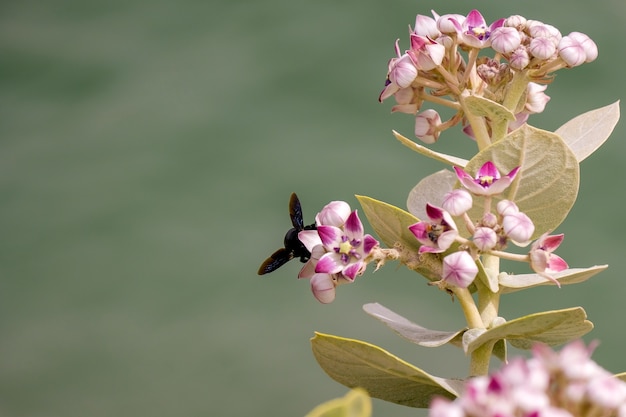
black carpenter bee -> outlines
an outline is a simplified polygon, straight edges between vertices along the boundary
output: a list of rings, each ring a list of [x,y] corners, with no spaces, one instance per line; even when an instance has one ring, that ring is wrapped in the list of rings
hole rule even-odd
[[[315,223],[305,226],[303,220],[302,210],[300,202],[296,194],[292,192],[289,203],[289,211],[291,222],[293,227],[286,232],[284,239],[284,247],[276,251],[262,263],[258,271],[258,275],[263,275],[271,272],[277,269],[292,259],[299,258],[302,263],[307,262],[310,258],[311,254],[298,238],[298,233],[303,230],[316,230]]]

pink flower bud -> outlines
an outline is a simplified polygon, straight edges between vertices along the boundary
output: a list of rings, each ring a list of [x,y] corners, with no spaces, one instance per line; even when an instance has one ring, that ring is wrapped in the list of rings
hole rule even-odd
[[[477,248],[482,251],[486,251],[492,249],[496,246],[498,239],[496,234],[494,230],[490,228],[486,227],[478,227],[475,231],[473,237],[473,241]]]
[[[410,86],[417,76],[418,72],[410,57],[406,54],[405,54],[395,61],[393,66],[389,73],[389,80],[401,88],[404,88]]]
[[[513,201],[507,200],[502,200],[497,203],[496,209],[498,213],[502,216],[510,215],[515,214],[519,212],[519,208],[517,206]]]
[[[529,241],[535,229],[532,220],[522,212],[518,212],[510,215],[505,215],[502,222],[502,225],[507,236],[514,241],[523,244]]]
[[[543,92],[547,89],[547,85],[543,85],[532,82],[529,82],[527,88],[527,94],[525,108],[527,112],[533,114],[540,113],[544,110],[546,105],[551,98]]]
[[[494,50],[500,53],[504,53],[505,54],[513,51],[520,45],[521,39],[520,35],[517,29],[510,27],[500,27],[495,29],[491,34],[491,45]]]
[[[585,52],[586,57],[585,62],[589,63],[596,59],[598,55],[598,51],[597,46],[593,40],[583,33],[577,32],[571,32],[568,36],[574,39],[581,45]]]
[[[437,22],[433,18],[426,16],[418,14],[416,17],[414,32],[415,34],[434,39],[438,38],[441,34],[437,27]]]
[[[335,283],[333,280],[331,275],[327,274],[318,273],[314,274],[310,281],[311,285],[311,289],[314,296],[320,303],[327,304],[332,302],[335,298]]]
[[[571,67],[579,66],[586,61],[587,57],[585,49],[579,41],[574,37],[568,36],[564,36],[559,43],[558,48],[559,55],[568,66]]]
[[[526,18],[520,15],[514,15],[507,18],[503,26],[518,28],[518,29],[522,29],[526,24],[527,20]]]
[[[415,130],[415,136],[424,142],[424,143],[431,144],[436,142],[439,136],[439,132],[437,128],[441,123],[441,118],[436,110],[428,109],[420,112],[416,115]]]
[[[472,283],[478,272],[478,268],[472,256],[467,251],[459,251],[446,256],[443,260],[443,280],[455,286],[462,288],[467,288]]]
[[[471,208],[473,203],[471,194],[464,189],[456,189],[452,191],[447,193],[446,193],[443,200],[442,207],[451,214],[455,216],[459,216],[466,212]]]
[[[530,58],[527,50],[523,47],[519,47],[512,52],[510,58],[509,56],[509,61],[512,68],[517,69],[523,69],[527,67],[530,61]]]
[[[349,204],[343,201],[332,201],[325,206],[316,216],[316,225],[326,225],[339,227],[343,226],[350,215],[351,211]]]
[[[556,47],[555,43],[551,39],[543,37],[533,38],[530,43],[529,48],[530,54],[539,59],[547,60],[553,57],[556,51]]]
[[[465,16],[458,14],[446,14],[441,16],[437,16],[434,12],[437,23],[437,27],[441,32],[445,34],[449,34],[456,33],[456,27],[454,21],[460,26],[465,20]]]

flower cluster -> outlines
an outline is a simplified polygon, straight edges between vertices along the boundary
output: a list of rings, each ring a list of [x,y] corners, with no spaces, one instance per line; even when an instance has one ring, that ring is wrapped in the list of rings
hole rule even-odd
[[[466,16],[455,14],[439,15],[433,11],[433,17],[417,15],[414,28],[409,28],[410,48],[402,53],[397,39],[395,46],[395,56],[388,63],[386,84],[379,97],[380,102],[394,95],[397,103],[391,111],[416,115],[415,136],[426,143],[434,143],[438,139],[440,132],[462,121],[464,125],[464,132],[474,138],[472,127],[464,118],[466,109],[462,101],[465,94],[481,96],[503,105],[515,114],[515,120],[507,127],[512,130],[525,122],[530,114],[542,112],[550,98],[544,92],[552,79],[552,73],[563,68],[571,68],[596,59],[598,52],[596,44],[585,34],[576,31],[564,36],[554,26],[535,20],[529,20],[521,16],[501,18],[488,25],[479,11],[473,10]],[[443,122],[438,112],[433,109],[420,110],[425,101],[447,106],[456,112],[448,121]],[[515,94],[511,95],[516,78],[523,78],[523,84]]]
[[[363,273],[367,264],[367,258],[374,247],[378,246],[378,241],[368,234],[364,234],[363,224],[359,218],[356,210],[352,211],[348,203],[341,201],[333,201],[325,206],[316,216],[316,230],[302,230],[298,236],[300,240],[311,253],[311,257],[301,270],[298,278],[310,278],[312,291],[316,299],[323,303],[331,303],[335,297],[335,289],[337,285],[353,282],[357,276]]]
[[[443,266],[442,280],[454,286],[465,288],[471,284],[478,273],[475,258],[478,254],[505,249],[509,241],[521,246],[527,245],[535,230],[532,220],[512,201],[504,199],[499,201],[496,206],[496,214],[489,209],[491,197],[502,193],[514,180],[521,167],[516,167],[503,177],[492,161],[487,161],[479,170],[474,178],[460,167],[454,167],[458,180],[465,189],[456,189],[444,195],[442,207],[426,204],[427,219],[411,225],[409,229],[420,243],[419,253],[442,253],[448,251],[454,242],[458,242],[459,250],[444,257],[442,262]],[[567,263],[553,252],[563,240],[563,234],[550,236],[546,233],[533,243],[528,256],[521,259],[528,262],[534,271],[559,285],[558,281],[551,277],[550,273],[562,271],[568,268]],[[473,206],[472,194],[485,198],[485,209],[480,220],[474,221],[466,214]],[[458,228],[452,216],[459,216],[463,218],[466,226],[472,235],[469,241],[459,237]],[[513,259],[519,258],[512,254]]]
[[[626,383],[616,378],[590,358],[593,348],[586,347],[582,341],[578,340],[567,345],[559,352],[555,352],[545,345],[535,345],[533,349],[533,357],[529,359],[518,358],[509,362],[498,371],[489,376],[480,376],[468,380],[463,395],[452,402],[441,398],[434,398],[429,413],[429,417],[439,417],[526,416],[576,417],[581,416],[626,416]]]

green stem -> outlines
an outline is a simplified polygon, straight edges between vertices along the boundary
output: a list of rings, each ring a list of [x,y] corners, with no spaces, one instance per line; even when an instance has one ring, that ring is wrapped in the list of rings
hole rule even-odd
[[[500,293],[494,293],[483,285],[479,285],[478,288],[478,308],[483,322],[488,328],[494,320],[498,316]],[[484,253],[482,261],[485,271],[488,275],[497,277],[499,273],[500,258],[496,256],[491,256]]]
[[[463,95],[459,95],[459,102],[463,110],[465,116],[472,128],[479,150],[483,150],[491,144],[491,139],[487,127],[485,119],[483,117],[477,116],[471,113],[467,108],[464,97]]]
[[[526,71],[521,71],[516,73],[511,81],[507,90],[505,98],[502,105],[514,113],[517,107],[520,100],[525,93],[530,80]]]
[[[460,303],[467,322],[469,328],[485,328],[478,309],[470,292],[467,288],[453,287],[452,286],[451,290],[455,295]]]
[[[474,350],[471,355],[470,372],[470,376],[474,376],[487,375],[489,370],[489,366],[493,348],[495,342],[489,342],[491,343],[486,343]]]

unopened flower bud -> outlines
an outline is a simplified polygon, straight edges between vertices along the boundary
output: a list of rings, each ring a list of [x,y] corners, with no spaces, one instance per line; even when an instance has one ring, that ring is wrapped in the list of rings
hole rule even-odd
[[[507,200],[502,200],[497,203],[497,204],[496,208],[498,213],[502,216],[515,214],[515,213],[519,212],[519,208],[517,206],[513,201]]]
[[[596,59],[598,55],[598,51],[597,46],[593,40],[583,33],[577,32],[571,32],[568,36],[574,39],[581,45],[585,52],[586,57],[585,62],[589,63]]]
[[[420,112],[416,115],[415,130],[415,136],[424,142],[424,143],[431,144],[436,142],[439,136],[439,131],[437,128],[441,123],[441,119],[437,111],[430,109]]]
[[[491,213],[492,212],[488,212],[483,215],[482,221],[481,219],[481,224],[486,227],[493,228],[498,224],[498,220],[495,214]]]
[[[442,207],[451,214],[455,216],[459,216],[466,212],[471,208],[473,203],[471,194],[464,189],[456,189],[452,191],[445,194],[443,200]]]
[[[491,41],[491,45],[494,50],[500,53],[508,53],[513,51],[520,45],[521,39],[520,35],[517,29],[510,27],[500,27],[493,30],[490,37]]]
[[[504,216],[502,223],[503,228],[507,236],[514,241],[523,244],[529,241],[535,229],[534,225],[531,219],[522,212],[519,212]]]
[[[486,251],[494,248],[497,244],[498,238],[494,230],[490,228],[486,227],[477,227],[473,235],[473,241],[477,248],[482,251]]]
[[[443,262],[443,280],[457,287],[466,288],[472,283],[478,272],[478,268],[472,256],[467,251],[458,251],[444,257]]]
[[[527,92],[525,108],[527,112],[533,114],[540,113],[544,110],[546,105],[551,98],[543,92],[548,88],[546,84],[541,85],[533,82],[529,82],[527,88]]]
[[[415,34],[427,37],[434,39],[438,38],[441,34],[437,27],[437,22],[431,17],[418,14],[416,17],[414,32]]]
[[[555,43],[551,39],[543,37],[533,38],[530,43],[529,48],[530,54],[538,59],[547,60],[553,57],[556,51],[556,47]]]
[[[511,54],[509,58],[509,62],[512,68],[517,69],[523,69],[527,67],[530,62],[530,58],[527,50],[523,47],[519,47],[514,50]]]
[[[322,225],[326,225],[338,227],[342,227],[352,211],[348,203],[343,201],[332,201],[325,206],[316,216],[316,223],[318,226]]]
[[[527,21],[528,20],[524,17],[520,15],[512,15],[505,20],[504,26],[518,28],[518,29],[522,29],[525,25]]]
[[[410,86],[417,76],[418,72],[410,57],[406,54],[404,54],[394,63],[389,73],[389,80],[401,88],[404,88]]]
[[[585,49],[581,43],[574,37],[568,35],[562,38],[558,46],[558,51],[559,55],[563,60],[569,67],[573,67],[578,66],[582,64],[586,61],[587,57]]]

